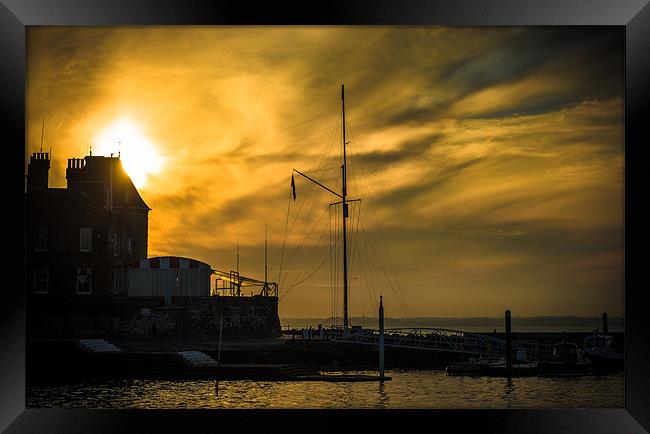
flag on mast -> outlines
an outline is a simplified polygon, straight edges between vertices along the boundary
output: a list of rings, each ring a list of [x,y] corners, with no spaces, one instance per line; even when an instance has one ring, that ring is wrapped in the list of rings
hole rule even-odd
[[[295,183],[294,176],[292,173],[291,184],[292,191],[293,197],[294,202],[296,199],[296,194]]]

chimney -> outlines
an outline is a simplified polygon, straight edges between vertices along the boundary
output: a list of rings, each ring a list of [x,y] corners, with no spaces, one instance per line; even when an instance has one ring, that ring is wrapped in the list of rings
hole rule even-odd
[[[85,165],[85,159],[72,158],[68,159],[68,163],[66,171],[66,175],[67,185],[68,188],[74,187],[74,184],[81,179]]]
[[[28,167],[27,182],[27,191],[28,193],[49,188],[48,187],[48,176],[50,165],[49,153],[38,152],[31,155]]]

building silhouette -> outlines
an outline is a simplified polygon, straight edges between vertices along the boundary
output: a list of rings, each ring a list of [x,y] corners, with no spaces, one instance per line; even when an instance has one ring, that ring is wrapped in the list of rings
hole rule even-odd
[[[188,339],[218,336],[222,319],[224,334],[266,336],[280,334],[277,296],[212,296],[210,289],[211,266],[195,259],[172,256],[148,258],[148,214],[150,210],[123,168],[119,157],[91,156],[68,159],[66,174],[67,188],[49,188],[50,154],[41,152],[30,155],[26,180],[26,226],[25,234],[27,339],[64,339],[84,337],[159,338],[181,336]]]
[[[48,188],[50,161],[48,153],[35,153],[30,156],[26,184],[26,295],[28,315],[69,314],[101,316],[113,312],[112,299],[125,293],[124,267],[136,261],[147,258],[148,214],[150,210],[124,170],[119,157],[90,156],[69,159],[66,171],[67,188]]]

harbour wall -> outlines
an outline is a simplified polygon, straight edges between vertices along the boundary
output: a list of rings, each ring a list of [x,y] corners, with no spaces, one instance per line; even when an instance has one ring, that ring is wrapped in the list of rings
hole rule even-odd
[[[115,298],[110,305],[100,314],[91,311],[63,314],[28,313],[27,329],[28,339],[71,339],[90,338],[164,340],[169,339],[184,340],[218,339],[223,317],[223,337],[266,337],[279,336],[281,332],[278,311],[278,297],[264,297],[260,296],[242,297],[216,296],[218,297],[172,297],[171,304],[166,304],[164,297],[127,297]]]
[[[160,304],[156,306],[137,309],[137,302],[131,301],[131,307],[122,311],[117,328],[117,338],[139,338],[162,339],[168,338],[195,339],[218,339],[223,317],[223,337],[268,337],[280,335],[280,323],[277,311],[278,298],[261,296],[243,297],[215,296],[217,297],[172,297],[171,305]]]

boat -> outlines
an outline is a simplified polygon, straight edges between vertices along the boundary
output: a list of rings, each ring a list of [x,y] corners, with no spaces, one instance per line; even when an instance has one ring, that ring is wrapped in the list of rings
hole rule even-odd
[[[540,375],[551,376],[565,376],[580,375],[586,373],[589,368],[591,363],[589,359],[584,358],[577,345],[568,341],[563,341],[554,345],[552,355],[548,358],[539,362],[537,366]]]
[[[502,357],[480,357],[476,358],[469,358],[469,360],[461,361],[449,365],[445,370],[448,375],[485,375],[491,367],[505,364],[505,359]]]
[[[527,377],[537,375],[537,363],[523,360],[514,360],[509,368],[505,357],[483,357],[481,358],[471,358],[467,361],[463,361],[452,364],[445,369],[448,375],[488,376],[497,377]]]
[[[612,335],[598,333],[598,331],[594,331],[593,335],[586,337],[583,342],[583,351],[584,357],[590,360],[592,369],[597,370],[622,370],[624,366],[624,354],[618,351],[613,345],[614,339]]]
[[[302,172],[295,169],[293,171],[291,181],[292,195],[294,202],[296,198],[296,186],[294,176],[296,174],[334,195],[337,201],[330,204],[330,206],[341,205],[342,239],[341,254],[343,261],[342,273],[343,311],[343,336],[346,340],[351,335],[353,326],[350,324],[349,313],[349,286],[350,282],[348,269],[349,265],[348,250],[348,225],[347,221],[350,216],[349,209],[349,204],[353,202],[357,202],[361,200],[360,198],[351,199],[348,197],[347,184],[347,164],[346,147],[350,143],[346,134],[345,105],[345,89],[343,83],[341,86],[341,97],[342,117],[341,130],[342,134],[341,149],[342,160],[341,171],[341,191],[339,193],[328,187]]]

